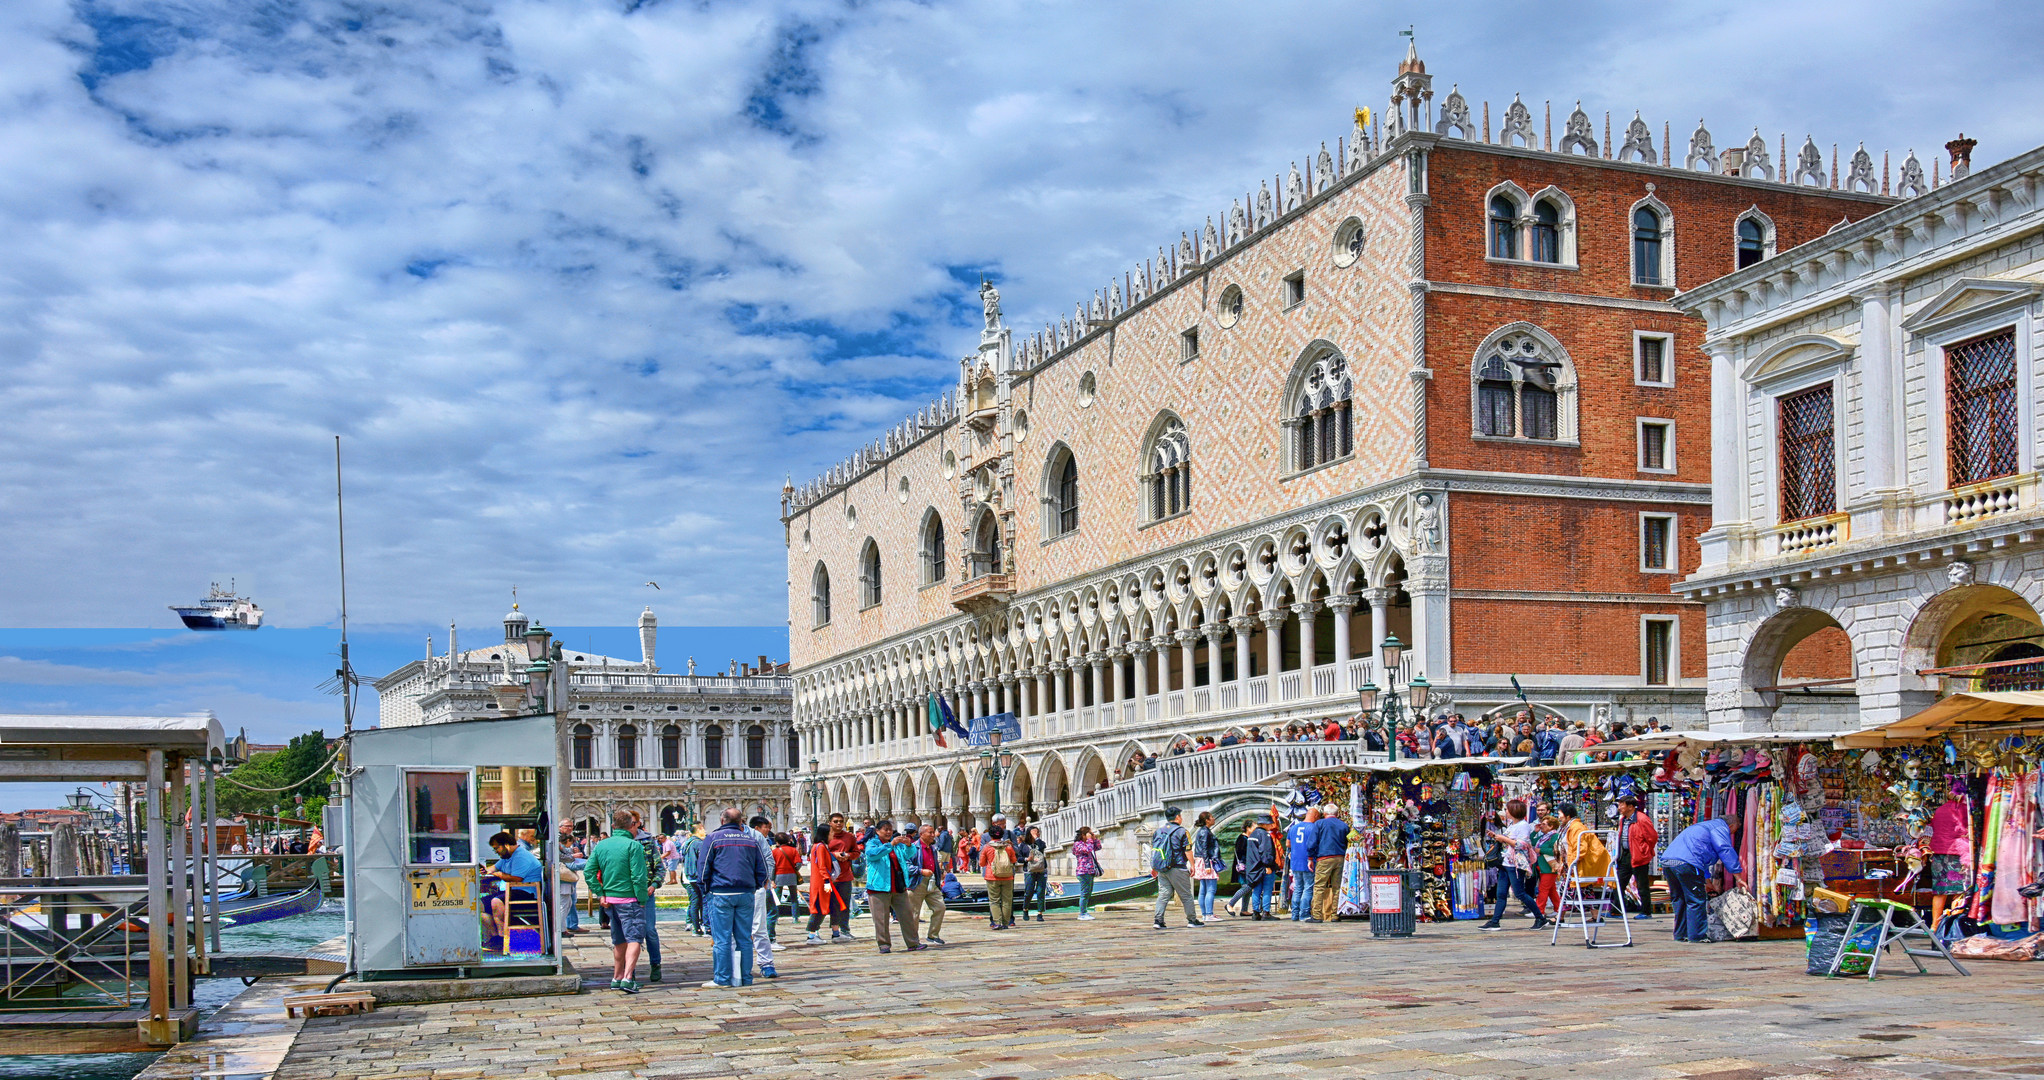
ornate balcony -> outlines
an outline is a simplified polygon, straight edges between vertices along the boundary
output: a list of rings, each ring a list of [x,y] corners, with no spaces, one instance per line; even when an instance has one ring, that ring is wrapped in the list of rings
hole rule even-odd
[[[1004,606],[1011,601],[1015,591],[1012,575],[1003,573],[990,573],[971,578],[953,588],[951,598],[954,606],[963,611],[974,613],[995,609]]]

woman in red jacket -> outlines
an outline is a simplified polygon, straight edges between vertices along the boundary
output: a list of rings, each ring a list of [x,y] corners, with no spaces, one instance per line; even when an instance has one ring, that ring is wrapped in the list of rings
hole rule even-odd
[[[848,921],[849,915],[844,899],[833,886],[832,881],[836,873],[836,861],[828,844],[830,827],[819,824],[812,839],[809,861],[809,902],[808,941],[811,945],[823,943],[819,931],[826,916],[833,916],[832,939],[840,939],[839,924]],[[846,913],[842,919],[834,916],[841,911]]]

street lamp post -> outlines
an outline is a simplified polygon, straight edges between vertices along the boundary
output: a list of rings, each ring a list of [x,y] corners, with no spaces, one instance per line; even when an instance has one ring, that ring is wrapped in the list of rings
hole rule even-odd
[[[684,831],[692,834],[695,824],[695,813],[697,790],[696,783],[692,779],[684,786],[684,819],[682,824]]]
[[[1388,760],[1396,761],[1398,757],[1398,729],[1408,710],[1414,718],[1422,716],[1426,707],[1430,686],[1422,672],[1407,684],[1403,702],[1397,687],[1397,675],[1405,645],[1392,633],[1379,645],[1387,684],[1382,690],[1369,680],[1359,690],[1361,714],[1366,718],[1374,714],[1384,727]]]
[[[812,829],[819,823],[820,815],[819,803],[822,786],[820,775],[820,760],[813,755],[808,763],[810,774],[804,785],[808,793],[811,810],[810,825]]]
[[[990,770],[993,786],[992,811],[997,817],[1001,812],[1001,778],[1003,771],[1012,769],[1013,753],[1002,749],[1002,733],[996,729],[989,732],[989,747],[981,751],[980,758],[984,767]]]

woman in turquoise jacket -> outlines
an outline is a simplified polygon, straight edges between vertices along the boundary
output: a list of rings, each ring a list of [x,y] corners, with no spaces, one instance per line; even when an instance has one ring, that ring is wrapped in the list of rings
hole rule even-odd
[[[877,947],[882,954],[891,952],[890,917],[900,924],[908,951],[919,951],[927,947],[920,942],[911,894],[918,884],[922,867],[912,846],[895,843],[891,823],[881,822],[875,837],[864,848],[865,877]],[[897,869],[901,876],[901,887],[897,889],[894,882]]]
[[[900,865],[905,884],[904,893],[917,887],[921,872],[920,861],[905,854],[914,852],[912,847],[894,844],[891,836],[868,843],[864,847],[865,883],[868,893],[893,891],[893,866]]]

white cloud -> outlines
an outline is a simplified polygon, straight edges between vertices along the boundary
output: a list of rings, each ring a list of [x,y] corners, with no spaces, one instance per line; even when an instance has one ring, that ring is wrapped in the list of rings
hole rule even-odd
[[[382,8],[320,0],[260,7],[136,0],[19,0],[0,9],[0,214],[11,256],[0,270],[0,509],[0,621],[17,625],[156,625],[211,575],[239,574],[281,623],[320,623],[333,614],[330,434],[348,437],[354,614],[367,622],[428,622],[477,607],[515,581],[552,622],[620,622],[655,578],[671,622],[778,623],[784,616],[776,494],[785,471],[802,480],[927,399],[972,340],[969,276],[996,270],[1012,320],[1031,329],[1343,130],[1351,106],[1381,101],[1399,50],[1387,8],[1303,4],[929,5],[786,0],[739,5],[540,3]],[[1679,144],[1700,114],[1724,144],[1749,131],[1929,155],[1962,127],[1992,161],[2044,140],[2031,8],[1961,5],[1465,5],[1419,34],[1437,82],[1502,107],[1513,95],[1673,124]]]

